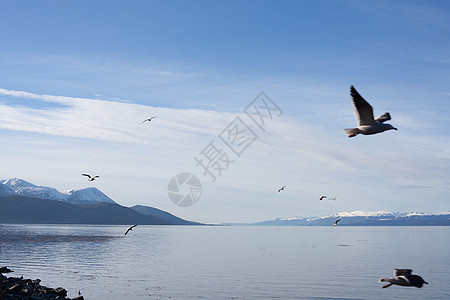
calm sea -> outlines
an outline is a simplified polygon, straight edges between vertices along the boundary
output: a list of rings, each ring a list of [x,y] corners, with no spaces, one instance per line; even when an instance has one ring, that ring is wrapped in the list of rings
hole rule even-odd
[[[15,271],[9,275],[42,280],[41,284],[53,287],[61,286],[67,289],[69,297],[75,297],[80,289],[85,299],[334,299],[450,299],[450,227],[260,227],[138,226],[125,237],[126,226],[38,225],[0,225],[0,266],[7,266]],[[391,277],[394,268],[410,268],[430,283],[422,288],[393,286],[383,289],[378,281],[381,277]]]

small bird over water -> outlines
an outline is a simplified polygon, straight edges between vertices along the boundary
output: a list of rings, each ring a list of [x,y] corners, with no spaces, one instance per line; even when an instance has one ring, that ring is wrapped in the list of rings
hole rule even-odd
[[[157,116],[153,116],[153,117],[146,119],[141,123],[145,123],[147,120],[149,122],[153,120],[151,119],[157,118]]]
[[[418,275],[412,275],[412,270],[410,269],[394,269],[394,275],[396,275],[392,278],[384,278],[380,279],[380,282],[388,282],[390,283],[385,285],[381,288],[386,288],[394,284],[402,286],[414,286],[418,288],[422,288],[423,284],[429,284],[425,281],[424,281],[422,277]]]
[[[136,227],[138,225],[136,224],[131,226],[126,230],[125,234],[126,236],[128,232],[132,230],[132,228]]]
[[[96,179],[94,178],[99,178],[99,176],[98,175],[94,176],[92,176],[88,174],[83,173],[83,174],[81,175],[86,176],[88,177],[88,181],[93,181]]]
[[[338,225],[338,222],[342,219],[340,219],[336,220],[333,224],[334,225]]]
[[[283,191],[286,187],[286,185],[282,186],[279,190],[278,188],[278,192],[279,192]]]
[[[369,135],[380,133],[392,129],[396,130],[398,129],[389,124],[384,124],[384,122],[390,120],[391,118],[390,114],[387,112],[381,116],[374,118],[372,106],[361,96],[352,85],[350,89],[352,102],[354,109],[354,113],[359,126],[355,128],[344,129],[344,133],[348,135],[349,138],[358,135],[358,134]]]

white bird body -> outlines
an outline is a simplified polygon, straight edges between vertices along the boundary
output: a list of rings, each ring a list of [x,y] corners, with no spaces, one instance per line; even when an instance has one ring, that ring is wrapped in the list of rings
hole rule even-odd
[[[359,134],[370,135],[380,133],[391,129],[398,130],[390,124],[383,123],[391,119],[390,115],[388,112],[376,118],[374,118],[372,106],[359,94],[353,86],[351,86],[351,98],[354,109],[354,113],[359,127],[354,128],[344,129],[344,133],[348,135],[348,137],[353,137]]]

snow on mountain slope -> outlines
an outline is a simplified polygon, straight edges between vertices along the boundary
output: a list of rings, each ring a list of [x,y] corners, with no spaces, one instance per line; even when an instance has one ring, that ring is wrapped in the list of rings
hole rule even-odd
[[[78,190],[72,190],[64,192],[64,194],[68,196],[68,198],[67,202],[69,202],[75,204],[92,204],[104,202],[113,203],[117,203],[114,201],[99,190],[98,189],[93,187],[88,187],[90,188],[86,188]]]
[[[5,181],[1,181],[0,184],[0,196],[5,196],[14,194],[14,192],[7,186],[3,184],[1,184]]]
[[[37,186],[24,180],[17,178],[14,178],[0,181],[0,195],[19,195],[29,197],[62,201],[77,204],[94,204],[104,202],[113,203],[117,203],[107,196],[95,187],[91,187],[77,190],[71,190],[62,193],[55,189],[50,187],[41,186]]]
[[[24,180],[17,178],[13,178],[8,180],[4,181],[3,185],[9,187],[16,195],[20,195],[29,197],[33,197],[41,199],[45,199],[65,201],[67,200],[67,195],[64,194],[51,187],[37,186],[30,183]]]
[[[332,226],[336,219],[341,219],[340,225],[392,225],[414,225],[418,226],[427,225],[450,225],[450,212],[431,213],[417,212],[405,212],[371,211],[354,211],[350,212],[340,212],[333,215],[318,217],[311,217],[307,218],[303,217],[283,218],[276,218],[266,221],[255,223],[252,225],[279,226],[277,225],[306,226],[310,225],[321,226],[325,225]]]

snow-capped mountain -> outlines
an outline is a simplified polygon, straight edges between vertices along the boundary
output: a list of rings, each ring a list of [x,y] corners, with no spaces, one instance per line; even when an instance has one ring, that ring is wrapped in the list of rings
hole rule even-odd
[[[397,212],[378,211],[374,212],[366,211],[353,211],[351,212],[341,212],[330,216],[318,217],[311,217],[277,218],[270,220],[246,225],[275,226],[328,226],[333,225],[336,220],[340,219],[339,225],[360,226],[392,226],[401,225],[405,226],[410,225],[420,226],[431,225],[450,225],[450,212],[431,213],[413,212],[405,212],[401,213]]]
[[[30,197],[33,197],[41,199],[45,199],[65,201],[67,200],[67,195],[61,193],[55,189],[50,187],[38,186],[32,184],[24,180],[16,178],[6,180],[2,184],[12,190],[14,194],[19,195]]]
[[[75,204],[92,204],[104,202],[113,203],[117,203],[114,201],[99,190],[98,189],[93,187],[88,187],[90,188],[86,188],[77,190],[72,190],[64,192],[68,197],[68,202]]]
[[[96,188],[92,187],[76,190],[72,190],[61,192],[53,188],[44,186],[37,186],[24,180],[17,178],[13,178],[11,179],[0,181],[0,196],[9,195],[18,195],[43,199],[55,200],[67,202],[75,204],[93,204],[105,202],[112,203],[117,203]]]

